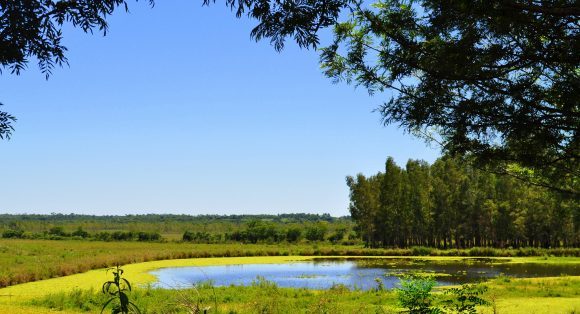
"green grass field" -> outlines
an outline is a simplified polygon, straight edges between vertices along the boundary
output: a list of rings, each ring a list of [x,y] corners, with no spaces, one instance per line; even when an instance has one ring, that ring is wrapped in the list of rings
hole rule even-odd
[[[314,291],[303,289],[280,288],[267,282],[259,282],[249,287],[212,287],[204,284],[196,289],[177,291],[150,288],[148,285],[156,279],[147,272],[164,267],[220,265],[228,264],[273,263],[311,259],[307,256],[270,256],[265,257],[207,258],[168,260],[139,263],[124,266],[126,277],[136,288],[131,296],[146,313],[188,313],[188,308],[198,306],[211,308],[213,313],[245,313],[395,313],[400,310],[397,305],[395,294],[391,291],[351,291],[340,287],[323,291]],[[12,313],[65,313],[100,312],[100,305],[107,299],[98,291],[102,283],[109,278],[104,268],[79,274],[17,285],[0,289],[0,306]],[[493,302],[493,306],[479,309],[484,313],[501,313],[574,313],[580,310],[580,277],[558,277],[527,279],[514,279],[503,277],[486,283],[489,288],[484,297]],[[510,258],[511,263],[545,262],[550,263],[580,263],[579,258],[556,258],[530,257],[526,258]],[[456,259],[460,257],[421,257],[421,259],[445,260]]]
[[[198,244],[175,242],[156,243],[144,242],[112,242],[69,240],[54,241],[43,240],[0,239],[0,287],[80,273],[94,269],[105,268],[118,264],[122,265],[149,261],[174,259],[216,257],[271,256],[286,256],[290,255],[307,256],[432,256],[506,256],[565,255],[580,256],[580,249],[556,249],[552,250],[530,249],[508,249],[504,250],[494,249],[442,250],[422,248],[398,249],[368,249],[358,246],[333,245],[329,243],[271,244]],[[563,262],[567,259],[558,259]]]

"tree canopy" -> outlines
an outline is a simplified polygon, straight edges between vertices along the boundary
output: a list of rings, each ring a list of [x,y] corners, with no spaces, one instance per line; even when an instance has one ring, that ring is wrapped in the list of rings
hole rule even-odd
[[[386,124],[398,124],[411,133],[441,144],[443,152],[470,157],[481,166],[572,195],[579,195],[580,159],[580,47],[580,7],[575,0],[492,0],[488,1],[394,0],[379,0],[371,4],[353,0],[226,0],[226,5],[239,16],[246,15],[259,22],[250,34],[255,40],[268,39],[277,50],[283,49],[286,38],[296,41],[300,47],[320,49],[323,71],[329,78],[362,86],[372,93],[389,90],[394,92],[378,109]],[[67,63],[60,27],[67,22],[88,32],[107,31],[106,17],[119,7],[127,8],[127,0],[84,0],[66,1],[34,0],[30,1],[0,1],[0,60],[4,68],[18,74],[32,58],[36,58],[42,73],[48,76],[55,65]],[[320,48],[319,30],[333,26],[334,40],[326,47]],[[0,133],[5,137],[10,136],[12,117],[4,113]],[[208,5],[216,0],[204,0],[203,4]]]
[[[385,124],[398,124],[409,132],[441,145],[444,152],[469,158],[481,167],[574,196],[579,194],[580,161],[580,53],[580,6],[572,0],[531,1],[527,0],[457,1],[425,0],[380,0],[368,5],[362,1],[350,0],[333,1],[227,0],[227,4],[239,15],[246,13],[260,22],[252,32],[254,39],[269,38],[277,50],[283,48],[285,37],[291,37],[302,47],[319,47],[318,30],[323,27],[334,26],[334,41],[328,46],[320,49],[322,66],[325,74],[335,81],[345,81],[365,88],[371,93],[389,90],[394,94],[379,107]]]
[[[381,0],[366,8],[356,3],[348,20],[335,25],[333,43],[322,50],[321,61],[326,75],[337,81],[343,80],[366,87],[370,93],[391,89],[395,94],[379,108],[386,124],[397,123],[410,132],[440,143],[445,151],[457,155],[475,157],[475,161],[505,173],[565,192],[578,193],[577,179],[580,175],[580,58],[580,8],[575,1],[438,1]]]
[[[62,43],[62,25],[68,23],[75,27],[81,28],[84,32],[91,33],[99,31],[106,35],[108,28],[107,18],[120,6],[128,12],[128,2],[124,0],[63,0],[59,1],[47,0],[0,0],[0,73],[7,70],[12,74],[18,74],[25,69],[31,60],[37,61],[39,69],[47,79],[51,75],[55,65],[61,66],[68,63],[65,53],[67,49]],[[0,111],[0,139],[10,138],[13,128],[12,123],[17,120],[6,112]],[[150,5],[154,4],[153,0],[149,0]]]

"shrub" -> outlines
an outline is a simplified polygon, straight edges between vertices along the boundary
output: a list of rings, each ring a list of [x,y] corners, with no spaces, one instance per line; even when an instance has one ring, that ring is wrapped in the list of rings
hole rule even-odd
[[[343,228],[339,228],[327,239],[330,241],[335,244],[343,240],[347,232],[346,228],[342,227]]]
[[[433,249],[431,248],[419,246],[420,247],[412,247],[411,249],[412,255],[417,256],[427,256],[432,254]]]
[[[63,237],[67,237],[71,235],[67,233],[66,233],[63,228],[64,227],[56,226],[54,227],[52,227],[48,232],[48,233],[50,236]]]
[[[324,240],[327,230],[326,226],[319,224],[317,225],[308,227],[306,230],[305,236],[307,240],[312,241],[324,241]]]
[[[24,230],[18,229],[10,229],[3,232],[2,235],[3,238],[23,238],[24,236]]]
[[[293,228],[289,228],[286,232],[286,240],[289,242],[298,242],[300,239],[302,235],[302,231],[299,228],[295,227]]]
[[[446,294],[451,294],[455,298],[445,301],[446,305],[444,307],[454,313],[477,314],[476,306],[481,305],[489,305],[490,303],[480,297],[487,289],[485,286],[474,284],[465,284],[458,288],[452,288],[445,291]]]
[[[72,236],[83,238],[87,238],[89,237],[89,233],[83,230],[82,227],[78,227],[78,229],[72,233]]]
[[[396,289],[398,300],[400,305],[408,310],[408,313],[413,314],[429,314],[444,313],[439,309],[432,306],[433,297],[431,294],[432,288],[436,285],[436,281],[431,277],[410,276],[406,276],[401,279],[400,284],[402,288]]]
[[[161,240],[161,236],[159,233],[153,232],[148,232],[150,233],[144,232],[139,232],[137,237],[138,241],[157,241]]]

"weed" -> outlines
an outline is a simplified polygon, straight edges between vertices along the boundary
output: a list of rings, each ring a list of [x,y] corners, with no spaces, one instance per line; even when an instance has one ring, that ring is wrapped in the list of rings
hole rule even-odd
[[[433,297],[431,292],[436,283],[433,277],[413,276],[403,276],[401,280],[401,288],[396,290],[399,303],[401,306],[407,309],[406,313],[415,314],[435,314],[444,313],[439,309],[432,306]]]
[[[134,303],[130,301],[127,292],[130,292],[132,288],[128,280],[122,277],[124,271],[118,266],[110,268],[107,271],[111,270],[114,280],[105,282],[102,287],[102,293],[111,296],[104,304],[101,310],[101,314],[109,304],[113,304],[111,312],[113,314],[124,314],[135,313],[139,314],[141,313],[138,307]]]

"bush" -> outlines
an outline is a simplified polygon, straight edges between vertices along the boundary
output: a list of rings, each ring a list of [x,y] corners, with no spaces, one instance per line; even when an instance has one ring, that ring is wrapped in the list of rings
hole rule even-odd
[[[444,293],[453,295],[454,298],[446,301],[446,305],[444,307],[454,313],[477,314],[476,306],[481,305],[488,305],[491,303],[479,297],[488,289],[484,286],[473,284],[465,284],[458,288],[451,288]]]
[[[432,306],[433,297],[431,294],[432,288],[436,285],[436,281],[431,277],[408,276],[401,278],[401,288],[396,289],[398,300],[400,305],[408,310],[408,313],[415,314],[429,314],[444,313],[439,309]]]
[[[417,256],[427,256],[432,254],[433,249],[431,248],[419,246],[420,247],[412,247],[411,249],[412,255]]]
[[[212,242],[212,237],[209,233],[205,232],[197,232],[185,231],[182,237],[182,240],[186,242],[208,243]]]
[[[2,235],[3,238],[24,238],[24,230],[18,229],[10,229],[3,232]]]
[[[293,228],[289,228],[286,232],[286,240],[289,242],[298,242],[300,239],[302,235],[302,231],[299,228],[295,227]]]
[[[339,228],[327,239],[334,244],[338,243],[338,242],[343,240],[347,232],[346,228],[342,227],[343,228]]]
[[[49,236],[52,236],[49,238],[55,237],[60,238],[65,237],[69,237],[70,235],[70,234],[65,232],[63,228],[64,227],[56,226],[54,227],[52,227],[48,232]]]
[[[307,240],[312,241],[324,241],[327,230],[326,226],[321,224],[316,224],[318,225],[311,226],[306,229],[306,231],[305,236]]]
[[[89,237],[89,233],[83,230],[82,227],[78,227],[78,229],[72,233],[72,236],[83,238],[87,238]]]
[[[138,241],[157,241],[161,240],[161,236],[159,233],[153,232],[148,232],[150,233],[144,232],[139,232],[137,237]]]

